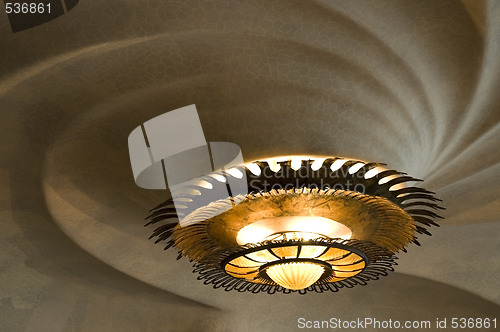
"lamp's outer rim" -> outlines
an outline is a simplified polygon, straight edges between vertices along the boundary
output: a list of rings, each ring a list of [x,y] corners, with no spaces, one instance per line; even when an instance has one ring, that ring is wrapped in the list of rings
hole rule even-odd
[[[398,189],[394,189],[396,185],[418,180],[394,170],[385,170],[368,179],[360,175],[384,164],[363,162],[356,160],[347,160],[336,172],[336,177],[325,182],[326,187],[318,187],[320,173],[314,173],[311,167],[313,160],[303,160],[299,170],[292,170],[290,161],[278,162],[281,173],[272,173],[269,163],[261,162],[252,163],[260,168],[260,175],[255,175],[244,164],[235,168],[247,175],[248,181],[253,181],[249,189],[254,190],[248,195],[248,201],[266,196],[272,196],[276,190],[258,191],[260,185],[269,180],[269,174],[275,174],[275,183],[284,186],[290,183],[296,183],[301,188],[294,188],[312,197],[319,192],[328,192],[344,202],[374,202],[374,206],[389,207],[395,213],[385,221],[378,224],[377,232],[367,234],[374,230],[365,224],[365,231],[360,235],[353,221],[350,228],[363,240],[372,241],[394,252],[403,251],[409,242],[419,244],[416,233],[431,235],[426,228],[432,225],[438,226],[434,219],[442,218],[433,211],[442,208],[434,202],[439,201],[432,192],[414,186],[403,186]],[[237,229],[232,230],[228,227],[218,235],[216,229],[219,224],[207,222],[213,217],[217,218],[217,214],[211,214],[208,208],[211,204],[199,206],[202,220],[185,227],[179,225],[177,216],[183,213],[181,208],[177,210],[171,198],[152,210],[148,224],[161,224],[154,231],[151,238],[155,237],[157,242],[167,242],[166,249],[174,245],[179,251],[179,257],[186,256],[192,260],[199,261],[208,254],[224,247],[232,246],[236,240],[235,233]],[[186,195],[185,197],[191,200],[189,210],[206,201],[206,195],[210,195],[210,189],[201,186],[196,188],[200,195]],[[364,193],[347,190],[334,190],[327,186],[345,185],[349,183],[353,186],[362,184]],[[230,211],[245,202],[244,198],[234,205],[235,197],[229,197],[216,203],[226,204],[225,211]],[[327,158],[323,163],[323,167],[330,167],[336,161],[343,158]],[[215,174],[225,177],[230,181],[233,177],[230,172],[220,171]],[[216,183],[214,176],[208,175],[202,178],[209,183]],[[362,162],[362,167],[351,173],[349,168]],[[310,174],[309,178],[296,178],[297,174]],[[223,234],[224,233],[233,232],[230,237]],[[184,216],[184,220],[194,217]],[[375,235],[380,234],[378,239]]]

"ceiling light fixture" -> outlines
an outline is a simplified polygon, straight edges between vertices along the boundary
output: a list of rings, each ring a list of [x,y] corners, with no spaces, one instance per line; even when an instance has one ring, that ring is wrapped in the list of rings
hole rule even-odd
[[[275,293],[336,291],[341,288],[362,285],[394,270],[396,255],[412,242],[418,244],[417,234],[429,234],[427,227],[438,224],[434,220],[441,217],[434,211],[440,208],[434,193],[412,185],[417,180],[401,172],[384,168],[384,164],[335,157],[321,158],[306,156],[279,157],[244,164],[238,145],[226,142],[206,142],[195,106],[191,105],[153,118],[134,130],[129,137],[129,149],[134,179],[140,187],[150,189],[170,189],[171,198],[151,210],[147,224],[156,226],[151,237],[156,239],[156,243],[166,243],[165,249],[174,247],[179,251],[178,259],[184,256],[193,262],[199,279],[218,288],[228,290]]]
[[[179,257],[185,256],[195,263],[195,271],[204,282],[228,290],[275,293],[279,292],[336,291],[343,287],[351,287],[381,277],[394,269],[396,252],[403,251],[410,242],[418,244],[416,233],[431,235],[426,228],[431,225],[438,226],[433,219],[441,217],[431,210],[440,209],[432,192],[404,183],[418,181],[397,171],[384,169],[382,164],[334,158],[290,157],[259,161],[208,174],[202,180],[212,185],[192,185],[193,192],[182,195],[186,209],[191,205],[196,208],[179,222],[173,199],[168,200],[151,211],[148,224],[158,225],[152,235],[159,242],[167,242],[167,248],[174,246],[179,252]],[[249,193],[215,201],[205,205],[199,204],[218,182],[228,182],[242,174],[246,175]]]

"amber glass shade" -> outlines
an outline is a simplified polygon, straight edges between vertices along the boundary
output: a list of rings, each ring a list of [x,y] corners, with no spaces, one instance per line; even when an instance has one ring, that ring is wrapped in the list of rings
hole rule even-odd
[[[267,275],[276,283],[285,288],[293,290],[300,290],[306,288],[317,282],[324,272],[324,267],[318,264],[307,262],[291,262],[287,263],[277,264],[269,267],[266,271]]]

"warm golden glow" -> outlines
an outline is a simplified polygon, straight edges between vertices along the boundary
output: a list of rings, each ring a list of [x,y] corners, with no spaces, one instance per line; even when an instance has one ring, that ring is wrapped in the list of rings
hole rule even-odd
[[[284,216],[280,217],[262,219],[244,227],[239,231],[236,239],[238,244],[243,245],[249,243],[258,243],[265,240],[300,239],[305,241],[318,238],[318,237],[333,238],[350,239],[352,235],[351,230],[344,225],[328,218],[313,216]]]
[[[284,263],[271,266],[266,271],[267,275],[276,283],[285,288],[293,290],[298,290],[306,288],[318,281],[324,272],[324,267],[318,264],[306,262],[294,262],[292,263]]]
[[[262,283],[263,281],[259,276],[262,266],[268,263],[274,263],[270,267],[266,268],[266,272],[270,278],[283,287],[288,288],[295,283],[295,287],[301,287],[310,282],[315,282],[314,270],[322,270],[324,274],[324,268],[323,262],[331,267],[333,274],[328,276],[328,282],[335,281],[339,281],[356,275],[364,269],[366,264],[362,257],[355,253],[346,249],[331,247],[320,244],[296,244],[292,245],[277,246],[264,248],[235,257],[224,266],[225,272],[236,278],[244,279],[256,283]],[[317,260],[317,264],[315,261],[286,261],[295,259],[312,259]],[[288,264],[296,264],[289,266],[284,266]]]
[[[316,170],[320,169],[327,157],[323,156],[297,155],[287,155],[285,156],[279,156],[261,159],[261,161],[267,162],[273,172],[277,172],[281,169],[279,163],[289,161],[291,162],[291,168],[295,170],[299,169],[303,160],[307,160],[311,161],[311,169]],[[365,179],[370,178],[383,171],[388,170],[384,167],[378,166],[365,173]],[[340,169],[349,159],[337,159],[331,164],[330,170],[333,171]],[[261,171],[259,167],[253,163],[256,161],[243,164],[250,169],[253,174],[259,175]],[[361,161],[349,168],[349,174],[352,174],[358,171],[366,162]],[[391,190],[394,190],[406,187],[406,183],[399,183]],[[388,179],[384,181],[390,180]]]

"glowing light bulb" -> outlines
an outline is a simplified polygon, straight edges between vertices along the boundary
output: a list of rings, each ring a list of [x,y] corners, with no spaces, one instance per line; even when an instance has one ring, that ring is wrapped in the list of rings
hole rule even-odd
[[[288,239],[301,239],[305,241],[318,238],[318,237],[350,239],[352,235],[351,230],[343,224],[327,218],[315,216],[284,216],[282,217],[277,217],[262,219],[244,227],[238,232],[237,239],[237,244],[258,243],[265,240],[276,239]]]

